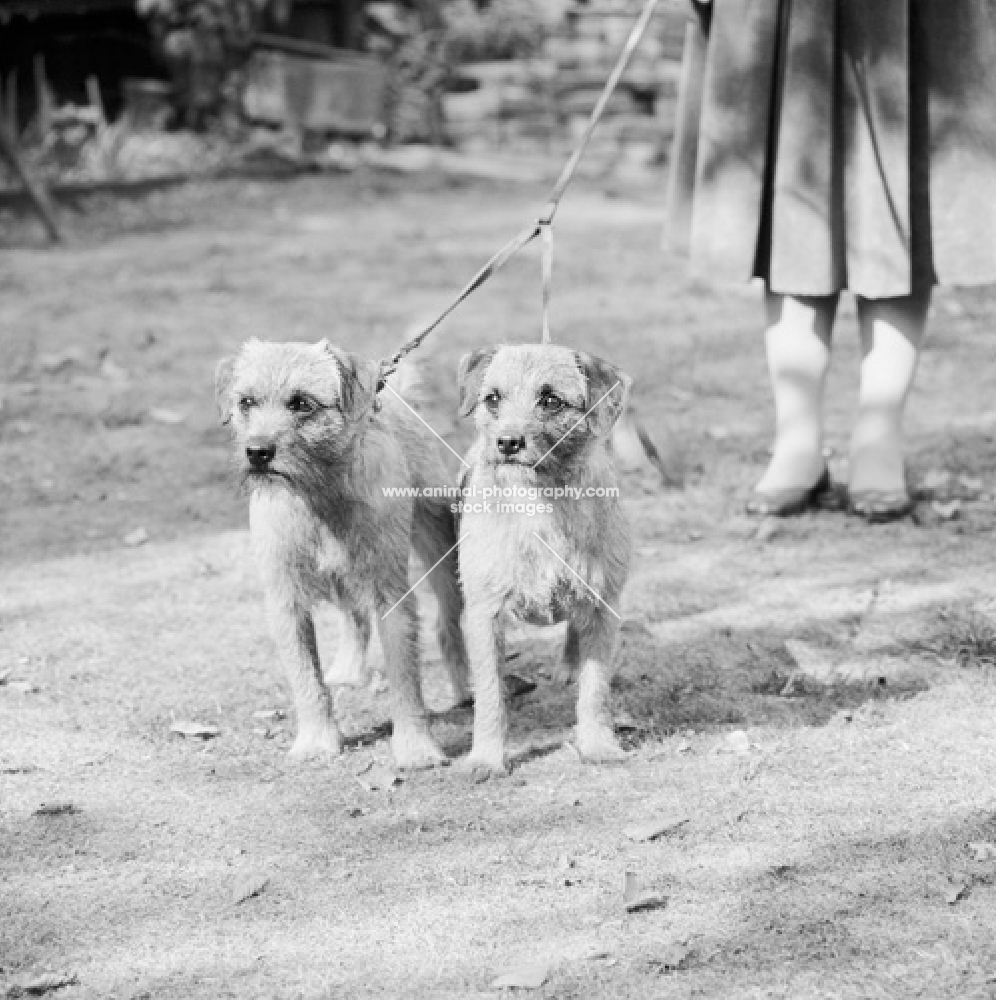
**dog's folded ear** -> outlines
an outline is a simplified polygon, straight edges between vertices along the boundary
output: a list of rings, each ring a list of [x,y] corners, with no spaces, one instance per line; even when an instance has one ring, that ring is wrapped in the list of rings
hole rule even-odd
[[[361,417],[374,405],[381,368],[379,362],[360,358],[336,347],[323,340],[319,345],[336,360],[341,378],[341,407],[344,414],[355,419]]]
[[[585,376],[587,383],[587,393],[588,425],[594,435],[600,437],[608,434],[622,413],[633,380],[615,366],[597,357],[578,351],[576,355],[577,365]]]
[[[232,417],[232,405],[231,392],[234,374],[235,357],[227,357],[218,362],[215,372],[215,394],[216,402],[223,424],[228,424]]]
[[[498,348],[493,346],[486,348],[481,348],[466,355],[460,360],[457,379],[460,394],[458,411],[461,416],[466,416],[473,412],[477,405],[483,379]]]

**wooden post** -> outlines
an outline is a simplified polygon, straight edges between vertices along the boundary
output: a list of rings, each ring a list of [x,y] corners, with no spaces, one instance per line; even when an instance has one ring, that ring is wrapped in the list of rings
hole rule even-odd
[[[33,67],[36,93],[37,113],[40,137],[43,142],[46,138],[51,127],[54,101],[48,83],[45,71],[44,57],[40,54],[36,54],[33,61]]]
[[[17,149],[17,143],[6,122],[0,118],[0,154],[9,164],[24,186],[34,207],[52,242],[62,242],[62,234],[56,221],[54,211],[45,188],[34,179],[26,169]]]
[[[8,74],[4,91],[4,104],[3,111],[9,128],[13,134],[17,135],[18,123],[18,87],[17,72],[15,68]]]

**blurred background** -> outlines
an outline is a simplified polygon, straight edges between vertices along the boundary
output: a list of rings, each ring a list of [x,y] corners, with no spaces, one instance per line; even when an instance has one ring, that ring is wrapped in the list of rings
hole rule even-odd
[[[255,168],[348,170],[364,159],[416,165],[426,146],[472,156],[513,153],[518,164],[566,151],[578,135],[642,4],[634,0],[157,0],[0,0],[0,112],[5,132],[35,179],[53,185],[106,185]],[[670,134],[686,5],[666,0],[611,102],[585,164],[587,170],[637,173],[661,164]],[[0,185],[15,188],[8,155]]]

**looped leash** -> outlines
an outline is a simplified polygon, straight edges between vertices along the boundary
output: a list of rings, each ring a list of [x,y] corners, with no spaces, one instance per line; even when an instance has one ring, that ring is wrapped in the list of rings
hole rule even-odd
[[[552,283],[553,257],[553,228],[551,222],[540,222],[538,226],[542,236],[542,326],[541,343],[546,344],[552,343],[549,324],[549,307]]]
[[[551,294],[553,259],[553,220],[565,191],[570,183],[608,102],[615,90],[653,15],[660,0],[646,0],[643,10],[635,23],[593,110],[581,139],[561,173],[543,211],[535,222],[518,234],[489,259],[453,300],[436,318],[407,341],[389,358],[382,361],[377,391],[383,390],[389,376],[395,372],[402,360],[419,347],[422,343],[459,305],[498,271],[525,246],[538,236],[543,237],[542,269],[543,291],[543,310],[542,343],[551,343],[549,323],[549,303]]]

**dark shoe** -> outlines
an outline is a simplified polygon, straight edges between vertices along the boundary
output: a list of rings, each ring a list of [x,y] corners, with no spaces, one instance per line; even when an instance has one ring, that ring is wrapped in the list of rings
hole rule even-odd
[[[862,517],[872,524],[884,523],[900,519],[913,512],[914,502],[906,489],[894,490],[876,490],[872,489],[849,493],[848,502],[849,512]]]
[[[756,498],[746,503],[746,512],[750,515],[784,517],[797,515],[813,509],[833,510],[842,508],[838,498],[839,491],[835,487],[828,469],[824,469],[814,486],[806,488],[792,488],[769,492],[756,491]]]

